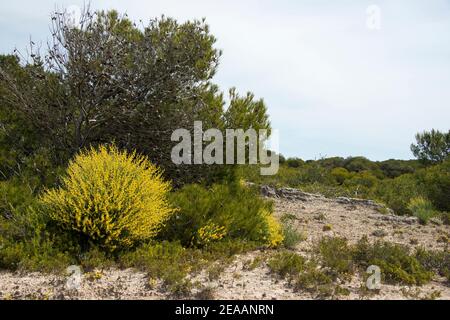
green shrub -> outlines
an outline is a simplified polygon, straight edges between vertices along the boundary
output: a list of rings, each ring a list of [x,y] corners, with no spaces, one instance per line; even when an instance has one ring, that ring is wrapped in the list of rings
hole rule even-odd
[[[402,283],[410,285],[421,285],[427,283],[432,279],[433,273],[425,268],[415,256],[410,251],[408,247],[387,242],[377,242],[373,244],[369,243],[366,237],[363,237],[357,244],[354,250],[354,258],[355,262],[365,269],[371,265],[379,266],[385,281],[389,283]]]
[[[404,215],[410,215],[411,211],[407,208],[409,203],[412,198],[422,195],[423,193],[418,183],[416,176],[412,174],[406,174],[393,179],[388,179],[382,180],[379,184],[375,186],[372,196],[384,203],[397,214]]]
[[[285,162],[288,167],[293,168],[297,168],[301,167],[304,163],[304,161],[302,159],[298,158],[288,158]]]
[[[0,269],[17,270],[23,270],[47,272],[62,272],[68,265],[75,263],[75,259],[69,253],[62,250],[58,242],[53,235],[37,230],[34,236],[25,238],[18,241],[10,237],[5,237],[0,234]]]
[[[294,279],[294,290],[298,291],[303,290],[312,293],[319,293],[319,296],[329,296],[333,293],[334,289],[333,278],[326,272],[324,270],[318,269],[316,265],[310,264],[308,268],[303,272],[297,275]]]
[[[33,195],[33,190],[31,186],[25,182],[16,178],[10,180],[4,181],[0,181],[0,216],[3,216],[5,218],[12,218],[14,213],[15,212],[24,210],[29,206],[35,204],[35,199]]]
[[[429,219],[436,215],[436,213],[433,207],[433,204],[428,200],[422,197],[417,197],[411,199],[408,205],[408,208],[412,213],[415,216],[419,219],[420,223],[424,224],[428,223]]]
[[[297,230],[293,224],[293,223],[292,219],[290,215],[284,215],[281,219],[282,225],[283,239],[283,243],[282,243],[284,247],[289,249],[293,248],[300,242],[306,239],[305,235]]]
[[[325,237],[318,243],[317,252],[319,253],[322,266],[327,268],[331,274],[338,275],[345,274],[349,274],[353,272],[352,248],[348,246],[346,238],[330,237]]]
[[[356,186],[365,189],[358,193],[366,195],[368,191],[377,184],[378,180],[376,176],[374,176],[371,172],[367,171],[363,171],[355,174],[353,174],[351,178],[345,181],[345,185],[348,186]]]
[[[75,261],[68,252],[71,243],[65,240],[61,234],[49,227],[47,216],[43,215],[37,199],[33,197],[31,190],[27,184],[20,184],[19,180],[14,179],[0,182],[0,188],[3,192],[2,207],[2,214],[0,214],[0,268],[14,270],[23,269],[48,272],[53,271],[61,271],[71,263]]]
[[[232,241],[224,240],[223,242],[213,243],[209,246],[201,250],[194,248],[185,248],[178,242],[170,242],[166,241],[158,242],[152,242],[144,244],[132,251],[127,251],[119,252],[118,259],[119,266],[127,268],[132,267],[148,273],[149,278],[158,278],[163,280],[163,284],[168,291],[177,296],[182,296],[189,293],[192,285],[187,277],[189,273],[194,273],[207,268],[214,263],[220,265],[221,271],[230,262],[233,255],[255,248],[252,244],[241,241]]]
[[[416,252],[415,257],[426,270],[433,270],[438,274],[445,277],[450,284],[450,253],[448,250],[438,251],[428,251],[423,248],[419,248]]]
[[[352,175],[347,169],[340,167],[338,167],[331,170],[331,175],[333,176],[337,183],[341,185],[342,184],[346,181],[345,180],[349,179],[353,176]]]
[[[375,170],[377,169],[377,165],[375,163],[364,157],[359,156],[357,157],[350,157],[346,158],[343,164],[343,167],[352,172],[359,172],[366,171]]]
[[[216,184],[208,188],[198,185],[188,185],[173,193],[171,199],[173,204],[178,210],[166,224],[166,228],[162,231],[161,238],[173,241],[179,241],[186,246],[203,246],[209,243],[226,239],[238,239],[257,242],[272,246],[280,244],[282,240],[281,227],[271,214],[273,204],[260,198],[256,191],[236,183],[230,184]]]
[[[158,233],[162,225],[173,211],[169,206],[166,197],[169,190],[169,183],[163,181],[159,169],[150,163],[146,157],[119,151],[115,146],[106,147],[102,146],[99,150],[91,149],[76,156],[67,169],[67,176],[63,178],[62,187],[48,191],[43,195],[41,200],[51,220],[64,230],[73,232],[86,242],[90,242],[112,251],[118,247],[129,247],[136,242],[152,238]]]
[[[425,194],[431,201],[437,210],[444,211],[450,211],[450,158],[443,163],[422,170],[418,173],[419,179],[421,179]]]
[[[187,293],[189,286],[186,277],[188,273],[193,267],[194,261],[200,261],[200,252],[189,250],[182,247],[179,243],[162,242],[160,243],[151,243],[145,244],[132,251],[122,253],[119,257],[119,262],[122,267],[133,267],[148,273],[149,278],[161,278],[169,291],[175,294]]]
[[[306,262],[305,258],[295,253],[288,251],[282,251],[278,253],[268,261],[268,266],[272,272],[277,274],[282,277],[290,276],[294,276],[298,274],[304,270]]]

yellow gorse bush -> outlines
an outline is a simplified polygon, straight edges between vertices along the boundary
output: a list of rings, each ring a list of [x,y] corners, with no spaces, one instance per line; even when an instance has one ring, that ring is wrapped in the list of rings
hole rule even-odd
[[[196,238],[197,245],[199,245],[203,246],[208,244],[212,242],[221,240],[226,234],[226,229],[224,226],[220,226],[214,223],[211,222],[206,225],[205,226],[200,228],[197,232],[197,240]]]
[[[43,203],[48,211],[50,218],[63,228],[83,234],[91,241],[113,251],[116,247],[128,247],[137,241],[152,238],[158,233],[163,224],[173,212],[166,198],[171,184],[163,180],[159,169],[148,161],[147,157],[124,151],[120,151],[114,146],[102,146],[97,149],[92,148],[79,154],[70,162],[61,187],[57,189],[47,190],[41,198]]]
[[[283,242],[284,238],[282,227],[275,217],[268,212],[266,216],[268,228],[268,232],[269,234],[266,240],[269,247],[276,247],[280,245]]]

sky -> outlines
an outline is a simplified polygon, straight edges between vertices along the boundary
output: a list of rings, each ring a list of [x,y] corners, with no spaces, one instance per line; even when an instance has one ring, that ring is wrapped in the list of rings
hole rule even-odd
[[[205,18],[217,40],[216,47],[223,50],[219,69],[214,80],[225,93],[232,86],[244,95],[248,90],[266,102],[273,129],[278,129],[280,150],[283,155],[308,159],[337,156],[364,156],[372,160],[413,158],[409,148],[416,132],[433,129],[448,131],[450,127],[450,0],[352,0],[271,0],[239,0],[176,0],[111,0],[92,0],[91,7],[95,9],[116,9],[137,21],[141,19],[145,21],[163,14],[182,21]],[[50,13],[57,7],[82,6],[86,1],[71,0],[65,1],[43,0],[39,1],[2,1],[0,5],[0,53],[10,53],[16,47],[23,52],[31,36],[34,42],[45,44],[49,34]]]

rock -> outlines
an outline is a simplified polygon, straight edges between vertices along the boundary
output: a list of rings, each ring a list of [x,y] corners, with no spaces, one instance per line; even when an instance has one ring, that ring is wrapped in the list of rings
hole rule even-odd
[[[381,229],[378,229],[372,232],[372,234],[373,236],[378,237],[384,237],[388,235],[388,234],[385,230]]]
[[[377,203],[373,200],[361,199],[345,197],[339,197],[334,199],[328,198],[320,194],[315,194],[304,192],[298,189],[285,187],[283,188],[276,188],[266,185],[260,185],[261,194],[266,197],[281,198],[292,200],[297,200],[307,202],[307,201],[318,200],[325,202],[335,202],[348,205],[348,209],[352,210],[356,210],[358,205],[366,206],[371,207],[377,210],[381,210],[382,209],[388,213],[392,214],[392,210],[388,209],[384,205]]]
[[[443,225],[443,222],[438,218],[434,217],[434,218],[429,219],[429,222],[436,225]]]
[[[262,185],[264,186],[261,186],[261,194],[266,197],[277,197],[277,195],[275,190],[276,189],[266,185]]]
[[[418,218],[410,216],[406,216],[386,215],[378,214],[376,215],[371,215],[370,217],[375,219],[385,221],[397,223],[401,223],[410,224],[410,225],[415,224],[419,222]]]

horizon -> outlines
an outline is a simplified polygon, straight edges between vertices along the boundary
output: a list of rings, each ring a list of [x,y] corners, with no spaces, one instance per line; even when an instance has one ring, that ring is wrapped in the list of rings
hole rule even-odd
[[[201,0],[185,3],[174,1],[127,2],[102,0],[90,2],[93,9],[115,9],[128,15],[131,20],[145,21],[164,14],[180,21],[205,18],[217,40],[216,47],[223,50],[218,71],[212,81],[224,92],[234,86],[242,95],[248,90],[266,102],[272,127],[280,132],[280,153],[287,158],[297,157],[306,160],[335,157],[351,157],[362,156],[372,161],[380,161],[392,159],[409,160],[414,158],[409,149],[416,133],[432,129],[448,131],[450,87],[450,41],[447,36],[450,25],[450,1],[434,0],[424,4],[419,1],[363,1],[356,4],[348,1],[337,3],[326,1],[296,3],[292,1],[272,2],[267,1],[239,3],[232,1],[218,1],[213,4]],[[26,5],[15,3],[2,3],[0,16],[1,36],[0,54],[12,53],[15,47],[24,52],[31,35],[34,42],[44,44],[49,34],[50,13],[58,6],[83,5],[84,1],[47,1],[39,3],[30,2]],[[376,5],[380,12],[379,28],[371,28],[367,23],[372,14],[367,12],[370,5]]]

